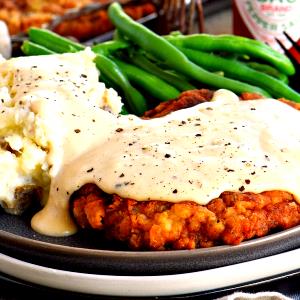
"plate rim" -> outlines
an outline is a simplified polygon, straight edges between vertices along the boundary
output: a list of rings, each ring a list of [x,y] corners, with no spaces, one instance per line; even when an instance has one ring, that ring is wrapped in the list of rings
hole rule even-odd
[[[67,251],[85,253],[91,255],[96,255],[100,252],[101,255],[106,254],[114,256],[120,256],[120,254],[125,254],[129,256],[135,257],[140,256],[148,256],[148,255],[161,257],[168,256],[171,254],[177,256],[185,255],[186,253],[198,255],[202,253],[206,253],[222,251],[230,251],[236,249],[255,247],[262,244],[272,242],[279,238],[286,238],[292,234],[300,233],[300,225],[264,236],[245,241],[238,245],[223,245],[206,248],[200,248],[188,250],[176,250],[154,251],[132,251],[97,249],[92,248],[76,247],[47,242],[26,237],[0,229],[0,238],[9,241],[17,241],[20,245],[25,246],[30,244],[31,246],[40,247],[44,250],[53,250],[62,252]]]
[[[45,267],[54,266],[58,269],[63,270],[73,270],[83,273],[88,272],[94,274],[101,274],[144,275],[150,272],[154,275],[183,273],[201,271],[262,258],[295,249],[300,248],[300,225],[262,237],[253,239],[234,246],[226,245],[188,250],[148,251],[134,251],[112,250],[96,249],[77,247],[42,241],[12,233],[6,230],[0,229],[0,252],[25,261],[36,263]]]
[[[190,273],[169,275],[149,276],[123,276],[109,275],[85,274],[48,268],[19,260],[0,253],[0,271],[14,277],[47,287],[93,295],[114,296],[128,296],[132,297],[147,296],[174,296],[183,295],[229,288],[235,285],[243,285],[253,281],[262,281],[274,276],[282,276],[286,273],[296,272],[300,272],[300,248],[294,250],[255,260],[218,268]],[[215,289],[209,280],[199,280],[199,278],[208,278],[213,276],[220,274]],[[230,274],[223,281],[222,275],[226,274]],[[58,280],[63,277],[69,279],[60,281]],[[193,281],[188,283],[186,288],[187,280]],[[140,284],[149,282],[153,284]],[[172,293],[171,287],[175,289]],[[254,273],[257,269],[260,272]],[[247,269],[247,273],[242,271]],[[74,286],[75,281],[78,285]],[[240,276],[236,276],[240,272]],[[33,274],[28,271],[33,271]]]

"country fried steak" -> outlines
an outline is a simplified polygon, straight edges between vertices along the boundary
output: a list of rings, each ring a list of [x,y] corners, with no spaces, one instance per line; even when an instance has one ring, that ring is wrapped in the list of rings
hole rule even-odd
[[[73,213],[78,225],[82,228],[91,228],[105,231],[106,238],[126,242],[131,249],[138,250],[144,249],[153,250],[180,249],[193,249],[201,247],[209,247],[224,244],[236,245],[245,240],[266,235],[273,229],[287,229],[300,223],[300,206],[294,199],[292,195],[286,192],[276,191],[265,192],[260,194],[248,193],[225,192],[205,206],[190,202],[174,203],[163,201],[145,201],[141,202],[130,199],[123,199],[116,195],[109,196],[104,193],[94,184],[86,184],[75,195],[73,203]]]
[[[269,191],[261,193],[224,192],[217,198],[212,200],[206,205],[200,205],[191,201],[186,201],[179,203],[175,203],[164,201],[140,201],[122,198],[117,195],[108,195],[93,184],[86,184],[73,194],[71,198],[71,208],[75,220],[80,228],[98,230],[103,231],[107,239],[120,241],[126,243],[132,250],[157,250],[180,249],[193,249],[203,247],[210,247],[223,244],[234,245],[255,237],[262,237],[275,230],[283,230],[300,224],[300,206],[295,200],[292,194],[282,191]],[[193,106],[212,99],[213,95],[212,91],[202,89],[184,92],[177,99],[162,103],[152,110],[145,113],[144,118],[157,118],[168,114],[173,111]],[[243,100],[259,99],[259,95],[244,93],[239,97]],[[300,105],[285,99],[279,99],[299,110]]]

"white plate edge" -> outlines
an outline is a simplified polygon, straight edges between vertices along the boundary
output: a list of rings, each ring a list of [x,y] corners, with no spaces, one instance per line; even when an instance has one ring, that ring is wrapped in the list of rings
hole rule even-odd
[[[213,290],[245,283],[256,280],[261,280],[268,277],[283,274],[287,272],[294,271],[300,268],[300,249],[296,249],[291,251],[251,261],[213,269],[189,273],[170,275],[148,276],[125,276],[103,275],[80,273],[48,268],[22,261],[0,253],[0,271],[8,275],[33,283],[52,288],[75,292],[100,295],[113,296],[166,296],[188,294]]]

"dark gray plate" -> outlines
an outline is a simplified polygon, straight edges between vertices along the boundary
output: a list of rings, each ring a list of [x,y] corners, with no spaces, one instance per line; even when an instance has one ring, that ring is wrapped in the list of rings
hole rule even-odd
[[[53,238],[39,235],[30,228],[31,213],[21,217],[8,215],[0,210],[0,249],[2,253],[33,263],[43,266],[65,270],[87,273],[122,275],[151,275],[174,274],[197,271],[239,263],[272,255],[298,248],[300,244],[300,226],[264,237],[245,242],[237,246],[221,246],[203,249],[176,251],[152,252],[135,252],[122,248],[117,244],[104,243],[99,233],[81,232],[73,236],[62,238]]]

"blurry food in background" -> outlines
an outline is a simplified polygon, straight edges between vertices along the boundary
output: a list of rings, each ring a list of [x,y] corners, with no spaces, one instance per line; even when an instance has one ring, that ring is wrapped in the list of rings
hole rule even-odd
[[[65,20],[52,28],[52,30],[64,36],[72,36],[76,38],[81,41],[83,40],[87,40],[110,31],[114,28],[107,15],[106,8],[99,8],[102,6],[95,6],[95,10],[91,7],[91,12],[81,14],[77,17]],[[145,16],[149,15],[155,11],[155,6],[149,1],[139,1],[139,3],[134,3],[125,5],[124,9],[126,13],[136,20],[143,18]]]
[[[107,16],[106,7],[112,1],[104,0],[60,0],[56,1],[44,0],[0,0],[0,19],[7,23],[10,35],[16,35],[22,33],[26,33],[30,27],[41,27],[50,23],[58,17],[62,16],[71,11],[77,17],[58,24],[54,30],[62,35],[72,36],[80,40],[85,40],[95,36],[100,35],[112,29],[113,27]],[[138,19],[155,11],[155,6],[149,1],[123,1],[125,5],[125,10],[133,19]],[[83,8],[90,5],[94,5],[89,14]]]

